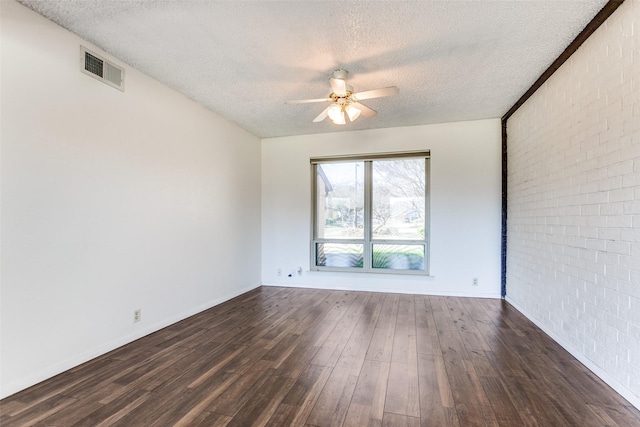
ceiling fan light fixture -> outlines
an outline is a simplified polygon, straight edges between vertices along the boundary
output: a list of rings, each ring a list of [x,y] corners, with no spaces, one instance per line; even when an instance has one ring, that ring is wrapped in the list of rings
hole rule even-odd
[[[327,112],[328,115],[331,120],[334,124],[342,125],[346,123],[342,107],[339,103],[333,103],[329,108]]]
[[[345,125],[347,121],[353,122],[361,115],[367,118],[373,117],[378,113],[360,102],[360,101],[370,99],[385,97],[394,95],[399,92],[398,88],[394,86],[376,89],[360,92],[354,92],[354,88],[346,83],[347,71],[343,69],[336,69],[329,80],[332,91],[327,98],[313,99],[308,99],[293,101],[287,101],[286,104],[300,104],[322,102],[330,102],[330,105],[325,108],[313,121],[315,123],[323,122],[328,116],[334,124],[341,125]]]
[[[361,110],[351,104],[349,104],[345,109],[345,111],[349,117],[350,121],[354,121],[360,116],[361,112]]]
[[[346,123],[346,121],[343,113],[341,113],[340,118],[339,116],[338,120],[332,120],[334,124],[339,125],[345,125]]]

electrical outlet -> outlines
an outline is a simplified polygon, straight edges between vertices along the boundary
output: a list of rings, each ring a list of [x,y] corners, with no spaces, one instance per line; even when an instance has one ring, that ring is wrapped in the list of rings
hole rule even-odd
[[[474,277],[473,280],[472,284],[474,285],[472,286],[478,286],[479,279],[476,277]]]
[[[141,319],[141,309],[136,309],[134,312],[134,322],[139,322]]]
[[[279,268],[277,270],[277,276],[282,276],[282,270],[283,269]]]
[[[297,271],[298,275],[302,275],[303,274],[303,270],[302,267],[298,267]]]

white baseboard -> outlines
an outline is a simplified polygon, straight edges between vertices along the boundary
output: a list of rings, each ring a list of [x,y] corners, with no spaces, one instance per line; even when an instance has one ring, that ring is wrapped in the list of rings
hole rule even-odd
[[[352,291],[374,292],[422,295],[444,296],[463,297],[487,298],[496,299],[500,299],[501,295],[498,293],[474,293],[438,291],[428,290],[422,291],[414,289],[391,288],[375,287],[336,286],[316,285],[312,284],[278,283],[264,283],[263,281],[262,286],[317,289]]]
[[[143,328],[97,347],[79,355],[54,364],[33,374],[14,382],[4,385],[0,391],[0,399],[7,397],[84,363],[159,330],[234,298],[260,286],[260,284],[255,284],[213,300],[184,312]]]
[[[549,329],[542,323],[507,296],[505,300],[537,326],[592,372],[606,383],[631,404],[638,409],[640,409],[640,396],[636,395],[628,388],[612,377],[565,340]]]

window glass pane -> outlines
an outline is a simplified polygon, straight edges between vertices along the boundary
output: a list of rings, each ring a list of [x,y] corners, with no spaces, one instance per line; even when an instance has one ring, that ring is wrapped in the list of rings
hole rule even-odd
[[[425,240],[425,158],[405,159],[374,161],[372,165],[372,235],[374,239],[395,240]]]
[[[363,267],[363,244],[348,244],[326,243],[318,243],[316,246],[316,266],[333,267]]]
[[[373,268],[401,270],[425,270],[425,250],[423,245],[401,245],[379,244],[373,244]]]
[[[332,163],[318,164],[316,168],[316,204],[317,208],[316,219],[316,238],[337,239],[364,239],[364,162],[345,162],[343,163]]]

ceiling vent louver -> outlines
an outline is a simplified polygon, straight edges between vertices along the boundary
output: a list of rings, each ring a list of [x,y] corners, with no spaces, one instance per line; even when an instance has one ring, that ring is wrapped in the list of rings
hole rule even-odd
[[[124,78],[125,70],[119,67],[82,46],[80,46],[80,67],[82,72],[124,92]]]

